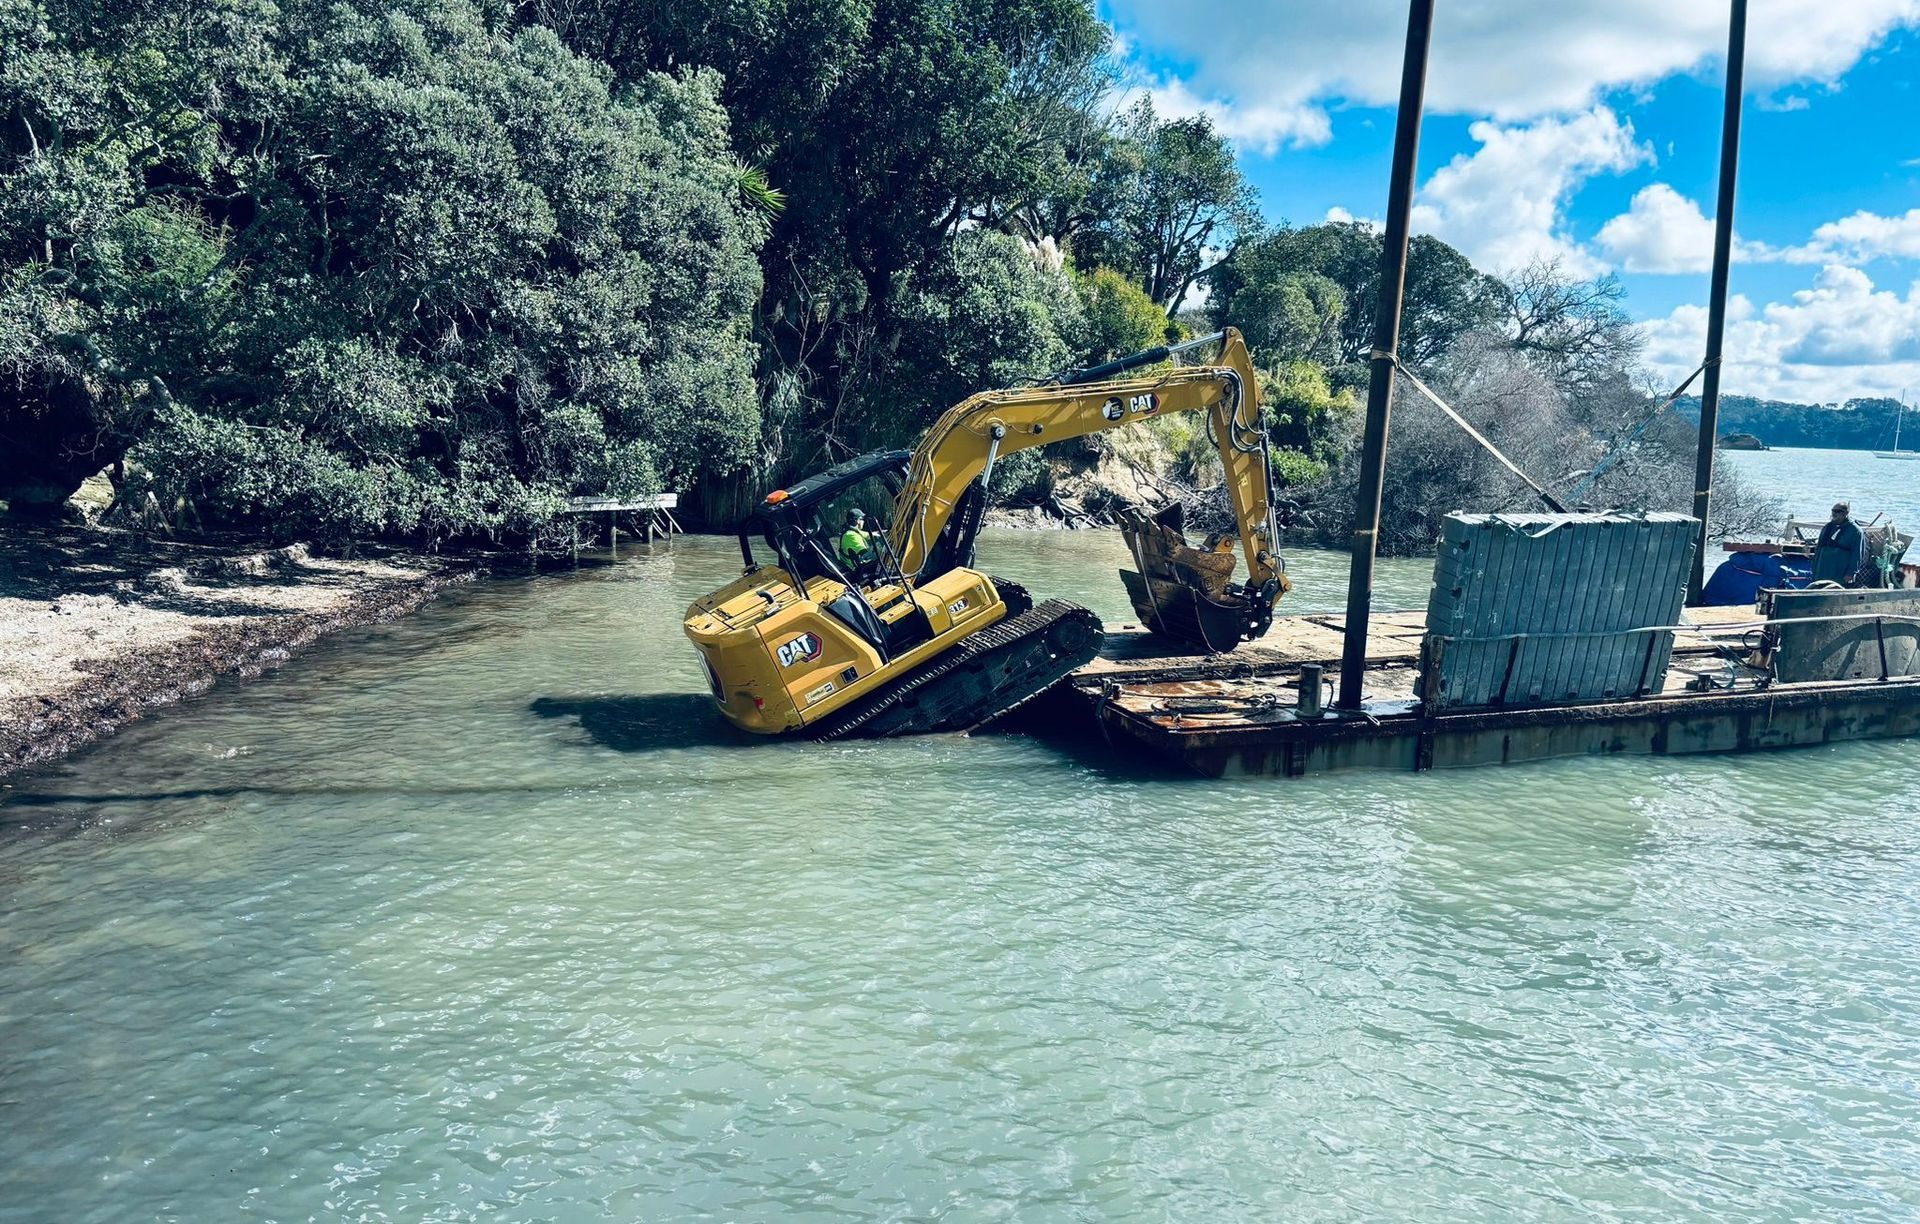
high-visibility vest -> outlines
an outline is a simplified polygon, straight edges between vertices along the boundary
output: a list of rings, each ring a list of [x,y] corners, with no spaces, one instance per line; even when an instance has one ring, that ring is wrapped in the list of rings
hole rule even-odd
[[[839,551],[844,559],[855,562],[865,560],[871,551],[871,542],[869,534],[858,528],[849,527],[839,541]]]

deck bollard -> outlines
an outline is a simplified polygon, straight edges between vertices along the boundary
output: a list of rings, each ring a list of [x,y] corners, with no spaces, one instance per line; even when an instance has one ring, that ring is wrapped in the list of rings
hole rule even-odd
[[[1308,663],[1302,665],[1299,680],[1298,696],[1296,709],[1299,716],[1305,718],[1318,718],[1323,712],[1322,702],[1324,685],[1322,663]]]

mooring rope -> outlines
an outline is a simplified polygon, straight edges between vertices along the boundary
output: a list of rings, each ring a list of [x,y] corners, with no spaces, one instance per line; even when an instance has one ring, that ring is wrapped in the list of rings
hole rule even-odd
[[[1396,353],[1375,349],[1372,354],[1375,359],[1384,358],[1436,407],[1509,471],[1534,491],[1548,507],[1556,512],[1565,513],[1568,509],[1544,487],[1533,479],[1459,413],[1415,375],[1400,359]]]

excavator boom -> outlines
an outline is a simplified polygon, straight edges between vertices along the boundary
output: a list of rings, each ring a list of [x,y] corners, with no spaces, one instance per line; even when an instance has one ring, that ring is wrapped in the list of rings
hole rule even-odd
[[[1205,412],[1210,435],[1217,445],[1247,575],[1243,590],[1244,624],[1218,642],[1190,614],[1175,616],[1171,603],[1186,601],[1183,590],[1224,608],[1224,583],[1217,560],[1184,548],[1180,530],[1139,518],[1126,523],[1129,543],[1143,572],[1129,579],[1138,612],[1157,630],[1215,650],[1265,631],[1275,602],[1288,586],[1277,552],[1270,456],[1260,418],[1257,378],[1241,334],[1228,329],[1184,344],[1155,349],[1084,370],[1069,371],[1034,387],[980,393],[945,412],[913,453],[908,480],[896,498],[889,540],[907,575],[972,563],[972,544],[984,511],[991,466],[1014,453],[1187,411]],[[1120,378],[1131,370],[1161,363],[1182,352],[1215,344],[1220,350],[1212,365],[1167,367],[1144,377]]]

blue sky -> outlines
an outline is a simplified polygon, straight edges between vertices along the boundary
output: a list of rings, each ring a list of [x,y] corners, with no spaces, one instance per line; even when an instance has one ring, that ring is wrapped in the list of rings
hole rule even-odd
[[[1710,0],[1438,0],[1415,227],[1450,241],[1491,271],[1546,255],[1583,274],[1616,273],[1628,288],[1628,311],[1643,323],[1650,374],[1676,380],[1701,359],[1719,139],[1726,5]],[[1920,0],[1752,0],[1726,390],[1824,403],[1920,386]],[[1130,82],[1170,114],[1205,110],[1236,140],[1269,219],[1307,225],[1331,216],[1382,216],[1405,16],[1405,0],[1101,0]]]

